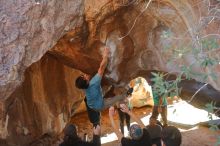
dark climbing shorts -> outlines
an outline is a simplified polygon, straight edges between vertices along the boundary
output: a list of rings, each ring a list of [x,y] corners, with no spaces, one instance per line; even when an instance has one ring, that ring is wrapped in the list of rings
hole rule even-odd
[[[98,111],[96,111],[92,109],[87,105],[87,101],[86,96],[84,100],[84,101],[86,105],[88,116],[88,117],[90,121],[93,125],[95,128],[96,125],[100,125],[100,112]]]

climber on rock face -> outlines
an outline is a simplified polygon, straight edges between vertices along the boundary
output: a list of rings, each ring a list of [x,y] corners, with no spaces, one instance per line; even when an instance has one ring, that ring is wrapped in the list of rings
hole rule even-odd
[[[88,107],[96,111],[100,111],[104,109],[109,107],[114,104],[118,101],[126,97],[128,95],[126,94],[131,94],[131,89],[126,93],[121,95],[112,97],[107,99],[106,97],[104,100],[103,96],[104,98],[103,94],[101,84],[102,77],[103,75],[108,62],[109,50],[110,49],[106,47],[103,54],[103,58],[101,62],[97,73],[92,78],[90,75],[86,74],[84,74],[78,77],[75,82],[76,87],[85,91],[87,102]]]

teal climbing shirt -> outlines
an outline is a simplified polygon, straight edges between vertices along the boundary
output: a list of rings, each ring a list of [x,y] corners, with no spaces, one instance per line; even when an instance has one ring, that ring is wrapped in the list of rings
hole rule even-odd
[[[87,101],[88,106],[93,109],[97,110],[101,110],[102,109],[104,104],[103,103],[103,98],[101,85],[101,81],[102,77],[97,73],[90,81],[89,83],[89,87],[85,90]]]

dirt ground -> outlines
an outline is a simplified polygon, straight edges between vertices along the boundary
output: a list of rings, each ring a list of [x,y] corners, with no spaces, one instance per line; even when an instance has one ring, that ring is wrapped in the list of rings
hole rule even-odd
[[[212,131],[208,129],[208,127],[201,126],[197,126],[189,129],[190,128],[184,128],[180,126],[176,125],[174,126],[178,127],[181,131],[182,135],[182,145],[180,146],[214,146],[216,142],[216,135],[220,135],[220,133],[216,134],[218,133]],[[82,137],[84,133],[87,133],[88,134],[90,139],[92,138],[92,126],[88,119],[87,114],[88,113],[84,112],[76,115],[72,118],[72,122],[78,126],[80,136]],[[110,124],[108,114],[108,110],[106,110],[102,112],[101,124],[102,132],[102,137],[104,137],[109,134],[113,132],[112,128]],[[150,114],[151,112],[151,107],[144,107],[140,108],[137,108],[133,109],[133,112],[140,118]],[[115,140],[114,142],[103,144],[103,146],[116,146],[117,144],[117,142]],[[115,122],[118,123],[119,123],[118,119],[118,115],[116,113],[115,118]]]

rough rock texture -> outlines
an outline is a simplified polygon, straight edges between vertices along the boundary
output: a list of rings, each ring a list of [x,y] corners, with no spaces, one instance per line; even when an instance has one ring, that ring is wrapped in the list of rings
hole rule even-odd
[[[82,25],[82,18],[84,7],[82,0],[66,0],[68,1],[52,0],[48,1],[46,0],[35,0],[31,1],[27,0],[10,1],[6,0],[0,0],[0,30],[1,28],[0,37],[0,100],[8,97],[23,80],[23,76],[25,69],[29,66],[34,62],[38,61],[49,49],[54,46],[59,39],[70,30]]]
[[[97,71],[101,58],[103,47],[106,45],[111,48],[110,52],[110,60],[106,71],[104,84],[108,85],[112,84],[116,87],[124,87],[130,80],[140,76],[146,77],[152,69],[167,72],[180,72],[181,66],[190,67],[199,73],[208,72],[207,80],[203,80],[196,74],[190,74],[195,79],[209,83],[215,88],[219,90],[220,84],[220,67],[217,62],[212,66],[201,68],[195,61],[208,56],[219,60],[219,46],[212,50],[201,47],[201,39],[216,37],[219,45],[220,22],[219,17],[220,2],[216,0],[170,0],[156,1],[126,0],[68,0],[64,1],[56,0],[36,0],[30,1],[26,0],[12,1],[1,0],[0,5],[0,89],[0,138],[5,140],[10,145],[26,145],[33,140],[38,138],[46,133],[58,134],[68,120],[70,116],[82,100],[79,91],[75,89],[73,82],[75,76],[79,74],[78,70],[86,73],[93,74]],[[190,95],[202,85],[198,85],[194,90],[190,90]],[[192,84],[188,83],[185,87],[190,88]],[[173,62],[168,61],[174,57]],[[30,66],[30,65],[38,60],[38,62]],[[41,58],[48,51],[47,55]],[[212,76],[213,71],[216,77]],[[73,100],[72,97],[78,97]]]
[[[60,133],[74,112],[75,107],[78,107],[84,97],[79,95],[83,94],[79,90],[75,90],[73,82],[80,72],[72,69],[66,66],[59,62],[53,57],[50,55],[45,55],[39,62],[35,63],[25,71],[25,79],[22,85],[14,91],[12,95],[5,101],[6,110],[4,114],[5,114],[6,119],[2,119],[4,124],[8,125],[6,128],[2,127],[0,133],[2,138],[7,138],[8,144],[22,145],[22,146],[27,144],[38,138],[42,135],[47,133],[52,134]]]
[[[207,16],[208,10],[207,2],[189,1],[182,1],[168,0],[161,2],[152,2],[146,9],[147,3],[145,3],[140,1],[136,2],[133,1],[127,4],[122,2],[114,2],[107,0],[101,2],[91,1],[86,1],[85,12],[86,25],[77,33],[77,37],[70,36],[76,32],[71,32],[62,39],[51,51],[53,53],[64,63],[87,73],[93,73],[97,70],[98,66],[97,62],[101,60],[100,56],[102,48],[105,44],[111,48],[111,57],[106,76],[108,79],[117,85],[121,85],[136,77],[144,72],[148,70],[161,70],[167,72],[178,72],[181,70],[180,66],[192,66],[192,69],[198,73],[202,72],[206,72],[210,75],[207,78],[206,82],[211,83],[217,90],[219,82],[218,73],[220,68],[218,63],[208,68],[199,68],[199,64],[194,64],[195,60],[195,56],[203,56],[202,52],[198,52],[193,56],[192,48],[197,48],[200,44],[195,43],[195,39],[199,37],[203,37],[205,38],[213,34],[218,36],[219,30],[219,19],[215,18],[208,26],[203,23],[199,20]],[[214,58],[219,58],[218,53],[219,49],[216,49],[211,52]],[[215,80],[211,76],[211,70],[215,72],[216,76]],[[202,79],[198,78],[198,75],[192,75],[192,77],[201,81]],[[219,6],[218,1],[213,1],[214,6]],[[174,57],[173,62],[169,62],[169,59]],[[199,16],[199,11],[201,11],[203,15]],[[218,16],[219,12],[215,12],[215,16]],[[80,64],[76,60],[80,59]],[[182,55],[185,51],[186,55]],[[78,46],[74,45],[76,42]],[[82,63],[86,65],[79,65]]]

